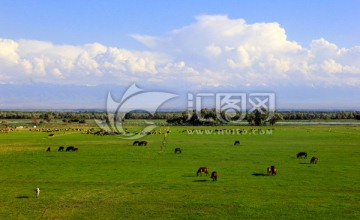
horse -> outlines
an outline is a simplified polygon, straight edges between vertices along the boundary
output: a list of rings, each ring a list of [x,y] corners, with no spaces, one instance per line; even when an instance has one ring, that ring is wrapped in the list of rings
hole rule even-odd
[[[216,181],[218,176],[218,173],[215,171],[213,171],[211,175],[211,178],[214,180],[212,181]]]
[[[304,158],[302,157],[307,158],[307,153],[305,152],[300,152],[297,154],[297,158]]]
[[[61,145],[58,150],[59,151],[63,151],[64,149],[63,145],[62,147]]]
[[[271,173],[272,175],[276,175],[277,171],[275,166],[271,166]]]
[[[46,152],[50,152],[51,150],[49,146],[46,151]]]
[[[140,141],[138,145],[141,146],[147,146],[148,142],[146,141]]]
[[[133,144],[133,146],[138,145],[139,145],[139,141],[134,141]]]
[[[78,151],[78,148],[74,148],[73,151]]]
[[[197,172],[197,176],[201,175],[202,177],[202,172],[205,172],[206,176],[210,175],[209,174],[209,169],[206,167],[200,167]]]
[[[234,143],[234,147],[236,145],[240,145],[240,141],[236,140]]]
[[[271,167],[267,167],[267,175],[273,174],[272,173]]]
[[[177,154],[175,153],[180,153],[181,155],[182,150],[181,152],[181,148],[175,148],[175,149],[174,153]]]
[[[316,157],[312,157],[310,161],[311,164],[316,164],[318,160],[318,158]]]
[[[66,151],[74,151],[74,147],[72,146],[68,146],[66,149]]]

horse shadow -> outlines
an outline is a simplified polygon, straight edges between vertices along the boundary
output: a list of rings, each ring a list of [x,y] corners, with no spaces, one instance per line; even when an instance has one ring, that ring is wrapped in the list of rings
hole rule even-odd
[[[256,176],[269,176],[269,175],[261,173],[254,173],[251,175]]]
[[[203,180],[194,180],[191,182],[206,182],[210,180],[201,179]]]
[[[18,199],[26,199],[30,197],[26,195],[21,195],[16,197]]]

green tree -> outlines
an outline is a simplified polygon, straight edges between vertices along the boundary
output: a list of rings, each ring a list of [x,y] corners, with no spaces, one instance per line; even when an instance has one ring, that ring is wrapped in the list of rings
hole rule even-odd
[[[48,122],[49,122],[54,119],[54,114],[52,112],[48,112],[44,115],[44,119]]]
[[[282,120],[283,120],[283,116],[281,114],[277,113],[275,113],[272,118],[269,119],[269,121],[270,125],[274,125],[277,121]]]
[[[253,113],[248,114],[247,119],[248,123],[251,125],[259,126],[264,125],[266,125],[267,121],[266,121],[269,115],[269,113],[264,109],[258,110],[260,109],[256,109]]]

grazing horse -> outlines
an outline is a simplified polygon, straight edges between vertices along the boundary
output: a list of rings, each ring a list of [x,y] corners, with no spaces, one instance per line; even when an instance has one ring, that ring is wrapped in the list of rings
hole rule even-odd
[[[138,145],[141,146],[147,146],[148,142],[146,141],[140,141]]]
[[[216,181],[218,176],[218,173],[215,171],[213,171],[211,175],[211,178],[214,180],[212,181]]]
[[[59,151],[64,151],[64,147],[62,146],[60,146],[58,150]]]
[[[134,141],[133,144],[133,146],[138,145],[139,145],[139,141]]]
[[[46,152],[50,152],[51,150],[49,146],[46,151]]]
[[[197,176],[200,176],[198,175],[202,176],[202,172],[204,172],[206,175],[207,177],[209,174],[209,169],[206,167],[200,167],[197,172]]]
[[[307,153],[305,152],[300,152],[297,154],[297,158],[304,158],[302,157],[307,158]]]
[[[316,157],[312,157],[310,161],[311,164],[316,164],[318,160],[318,158]]]
[[[68,146],[66,149],[67,153],[69,151],[74,151],[74,147],[72,146]]]
[[[236,145],[240,145],[240,141],[236,140],[234,143],[234,147]]]
[[[177,154],[175,153],[180,153],[181,155],[182,150],[181,152],[181,148],[175,148],[175,152],[173,153]]]
[[[267,167],[267,175],[273,174],[272,173],[271,167]]]
[[[276,175],[277,171],[275,166],[271,166],[271,173],[272,175]]]

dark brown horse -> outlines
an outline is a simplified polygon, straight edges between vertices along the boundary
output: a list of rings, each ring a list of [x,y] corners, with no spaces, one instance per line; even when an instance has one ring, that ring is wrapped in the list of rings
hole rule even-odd
[[[316,157],[312,157],[310,161],[311,164],[316,164],[318,160],[318,158]]]
[[[206,167],[200,167],[197,172],[197,176],[200,176],[198,175],[202,176],[202,172],[204,172],[206,175],[207,177],[209,174],[209,169]]]
[[[211,175],[211,178],[214,180],[212,181],[216,181],[218,177],[218,173],[215,171],[213,171]]]
[[[74,150],[74,146],[68,146],[65,151],[68,152],[69,151],[73,151]]]
[[[236,145],[240,145],[240,140],[239,142],[238,140],[234,142],[234,147]]]
[[[182,150],[181,152],[181,148],[175,148],[175,149],[174,153],[177,154],[175,153],[180,153],[181,155]]]
[[[307,153],[305,152],[300,152],[297,154],[297,158],[304,158],[302,157],[307,158]]]
[[[147,146],[148,142],[146,141],[140,141],[138,145],[141,146]]]
[[[139,141],[134,141],[133,144],[133,146],[138,145],[139,145]]]
[[[46,152],[50,152],[51,150],[49,146],[46,151]]]
[[[59,151],[64,151],[64,147],[62,146],[60,146],[58,150]]]

